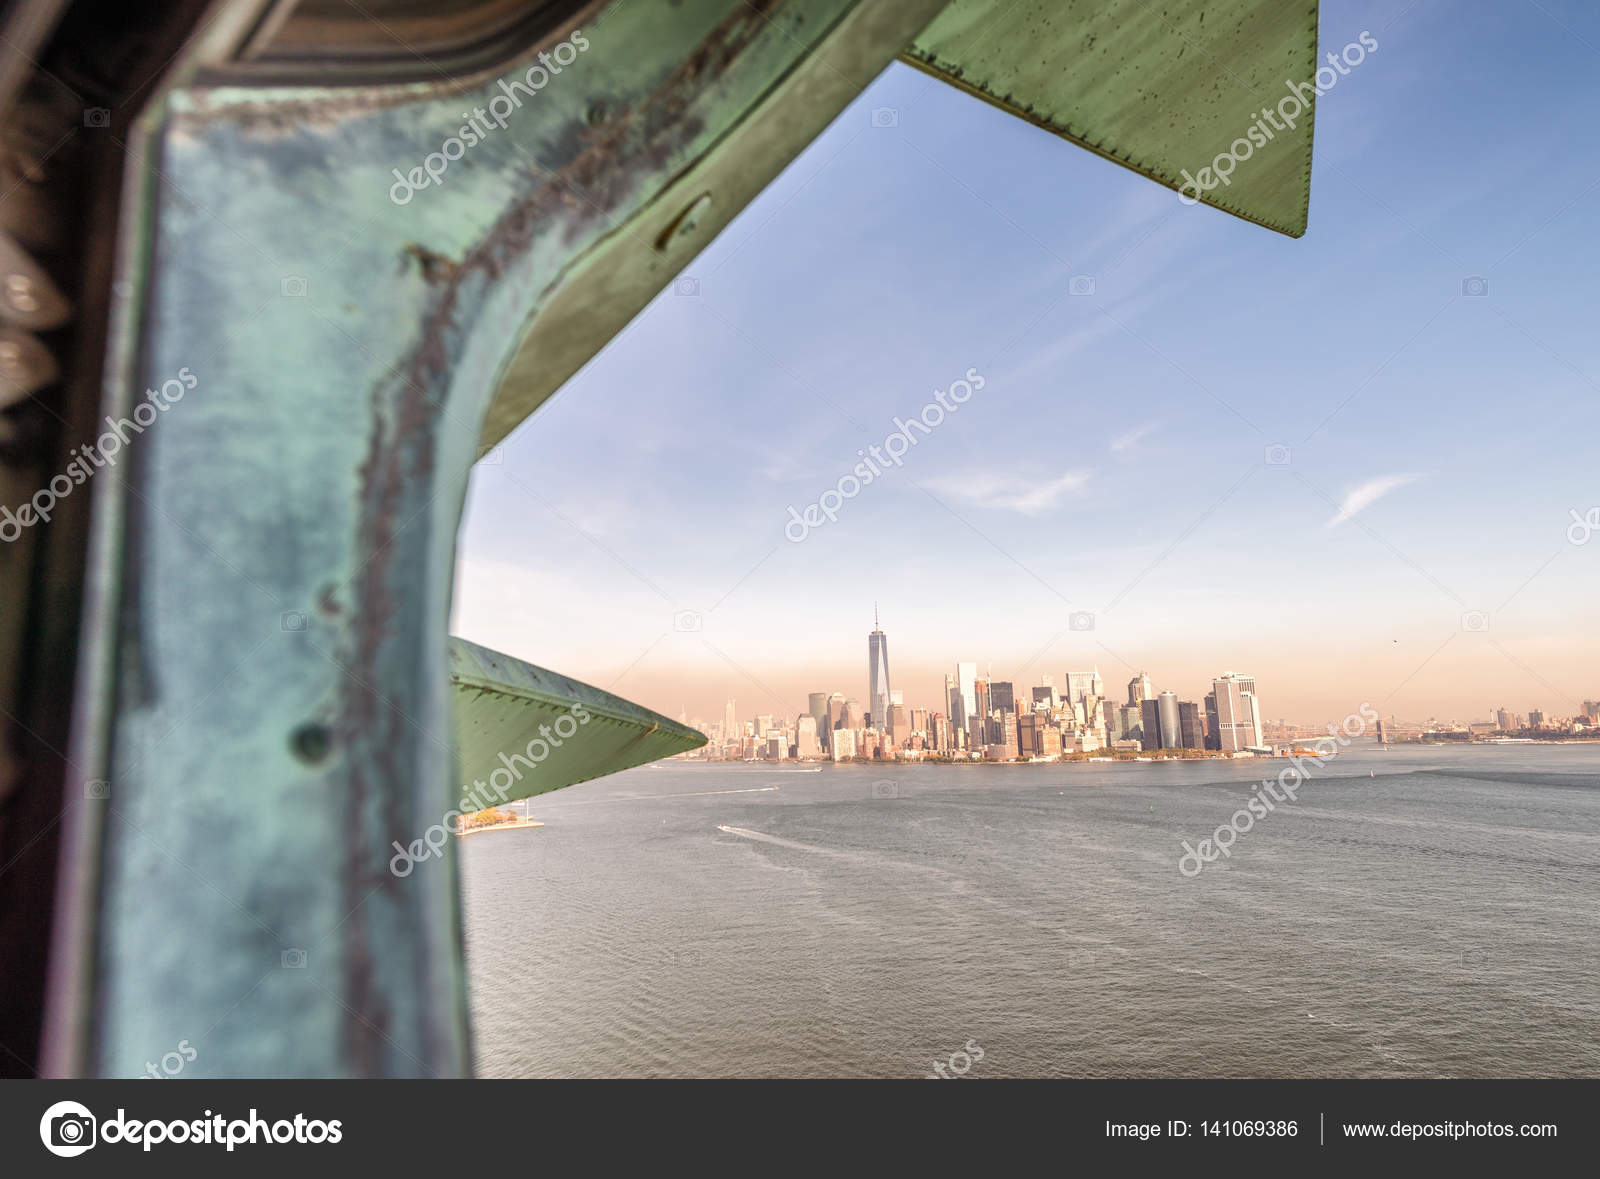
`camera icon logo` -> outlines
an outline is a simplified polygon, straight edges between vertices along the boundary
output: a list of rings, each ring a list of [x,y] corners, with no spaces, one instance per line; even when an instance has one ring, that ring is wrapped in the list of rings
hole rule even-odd
[[[280,283],[280,294],[287,297],[303,297],[307,295],[308,284],[304,277],[291,275],[283,278]]]
[[[1462,295],[1470,297],[1478,297],[1487,296],[1489,291],[1487,278],[1479,276],[1470,276],[1463,279],[1462,284]]]
[[[95,800],[102,800],[110,797],[110,783],[105,780],[97,779],[86,781],[84,790],[85,798]]]
[[[82,1154],[95,1146],[97,1139],[97,1123],[93,1114],[82,1104],[72,1101],[61,1101],[50,1106],[41,1118],[40,1133],[42,1143],[51,1153],[61,1157],[74,1157]]]
[[[692,633],[701,632],[703,628],[703,617],[699,612],[690,610],[683,610],[674,613],[673,626],[677,632]]]
[[[876,799],[895,799],[899,797],[898,783],[889,779],[880,779],[873,782],[871,788],[871,798]]]
[[[680,276],[673,284],[674,295],[694,297],[700,295],[700,283],[698,279],[692,276]]]
[[[1073,275],[1069,281],[1069,294],[1075,296],[1093,296],[1096,291],[1096,281],[1093,275]]]
[[[1288,446],[1281,444],[1271,444],[1264,448],[1264,462],[1268,465],[1289,465],[1291,461],[1291,450]]]
[[[1095,613],[1084,611],[1077,611],[1069,615],[1069,630],[1080,632],[1094,631],[1095,627]]]
[[[1488,613],[1483,611],[1469,611],[1462,615],[1461,625],[1464,631],[1473,632],[1486,632],[1490,626],[1490,617]]]
[[[307,618],[305,614],[300,612],[284,612],[280,618],[280,629],[285,632],[304,632],[307,628]]]
[[[292,948],[282,951],[280,958],[280,964],[282,968],[291,969],[304,969],[307,965],[307,953],[304,949]]]
[[[88,128],[104,128],[109,126],[111,113],[107,108],[92,107],[86,109],[84,113],[84,126]]]
[[[872,109],[871,116],[871,126],[875,128],[893,128],[898,126],[898,108],[881,107]]]

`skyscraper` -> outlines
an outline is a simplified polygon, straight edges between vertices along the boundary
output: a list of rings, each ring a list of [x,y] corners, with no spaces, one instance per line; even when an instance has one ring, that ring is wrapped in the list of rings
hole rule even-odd
[[[808,712],[816,721],[816,728],[819,733],[828,726],[828,694],[824,692],[811,692],[808,697]]]
[[[896,701],[890,703],[886,729],[895,747],[900,747],[911,737],[912,729],[909,712],[905,705]]]
[[[868,705],[872,724],[884,729],[888,723],[890,683],[886,636],[879,627],[877,611],[875,604],[874,628],[868,637],[869,653],[869,684]]]
[[[1142,748],[1147,751],[1163,748],[1162,734],[1160,730],[1159,703],[1155,698],[1142,700],[1140,707],[1142,712],[1141,731],[1141,739]]]
[[[1138,707],[1146,700],[1154,698],[1155,694],[1152,681],[1145,671],[1141,671],[1128,683],[1128,704],[1133,707]]]
[[[1161,731],[1159,748],[1183,748],[1179,702],[1175,693],[1169,690],[1161,692],[1157,698],[1159,723]]]
[[[1254,690],[1255,682],[1253,677],[1242,676],[1229,672],[1215,679],[1213,683],[1217,724],[1217,748],[1223,751],[1235,751],[1260,746],[1263,742],[1259,702]]]
[[[990,699],[991,707],[998,711],[1016,711],[1016,706],[1013,682],[1008,681],[991,681],[990,686]]]
[[[852,697],[844,701],[840,725],[841,729],[854,731],[866,727],[860,702]]]
[[[1067,698],[1069,703],[1078,703],[1084,700],[1086,696],[1098,694],[1095,688],[1095,684],[1099,677],[1097,669],[1091,672],[1067,672]]]
[[[1187,749],[1204,749],[1204,734],[1199,705],[1191,701],[1179,701],[1178,708],[1181,747]]]
[[[801,715],[798,719],[796,730],[795,752],[796,758],[817,758],[822,752],[818,738],[817,719],[813,714],[808,713]]]
[[[735,700],[730,699],[726,702],[724,716],[724,739],[730,738],[736,735],[736,721]]]
[[[977,715],[976,681],[976,664],[972,662],[958,662],[956,666],[956,698],[955,703],[960,709],[960,715],[951,717],[952,726],[965,731],[971,719]]]

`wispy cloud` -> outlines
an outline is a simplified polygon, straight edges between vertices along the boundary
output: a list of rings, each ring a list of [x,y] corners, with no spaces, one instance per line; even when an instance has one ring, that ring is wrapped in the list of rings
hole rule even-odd
[[[1081,489],[1089,480],[1090,472],[1068,472],[1048,482],[1031,482],[1013,477],[971,476],[943,481],[939,488],[949,495],[980,507],[1014,511],[1028,515],[1035,515],[1055,507],[1068,493]]]
[[[1326,527],[1333,527],[1348,521],[1369,506],[1393,491],[1420,478],[1418,474],[1397,474],[1371,479],[1348,492],[1341,503],[1338,513],[1327,522]]]
[[[1152,433],[1159,428],[1160,423],[1151,423],[1139,427],[1116,438],[1110,444],[1111,452],[1120,452],[1126,450]]]

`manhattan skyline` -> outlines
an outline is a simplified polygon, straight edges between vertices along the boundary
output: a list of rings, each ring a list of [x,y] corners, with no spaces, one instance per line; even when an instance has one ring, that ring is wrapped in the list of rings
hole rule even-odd
[[[717,717],[729,695],[786,713],[823,685],[866,698],[859,651],[863,602],[895,602],[893,684],[909,701],[934,697],[952,659],[977,657],[1011,680],[1097,664],[1110,681],[1147,667],[1161,684],[1202,685],[1222,667],[1246,667],[1271,686],[1270,715],[1305,722],[1339,717],[1364,698],[1387,715],[1481,718],[1500,703],[1570,715],[1595,694],[1600,640],[1587,622],[1600,545],[1568,539],[1597,502],[1582,420],[1600,385],[1600,350],[1584,319],[1600,245],[1573,228],[1594,218],[1600,199],[1584,161],[1600,139],[1580,100],[1600,30],[1569,38],[1540,14],[1327,2],[1322,40],[1340,44],[1371,28],[1382,47],[1317,105],[1317,190],[1305,239],[1284,240],[1177,197],[899,66],[892,67],[569,386],[506,443],[506,461],[479,466],[461,539],[455,631],[668,712]],[[799,544],[783,535],[789,508],[811,505],[871,448],[974,368],[985,385]],[[1540,185],[1507,204],[1496,186],[1446,182],[1466,157],[1490,174],[1540,171]],[[1492,73],[1509,81],[1489,94],[1453,81]],[[1588,31],[1593,14],[1560,4],[1560,20]],[[1429,101],[1444,86],[1461,101]]]

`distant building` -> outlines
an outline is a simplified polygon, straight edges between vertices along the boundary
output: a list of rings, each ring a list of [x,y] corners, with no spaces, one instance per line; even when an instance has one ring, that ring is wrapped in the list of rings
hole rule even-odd
[[[1183,748],[1181,729],[1179,702],[1175,693],[1169,690],[1161,692],[1157,697],[1159,722],[1161,731],[1159,748]]]
[[[1162,748],[1162,737],[1160,726],[1158,701],[1152,698],[1143,700],[1140,706],[1142,717],[1141,726],[1142,732],[1141,741],[1144,749],[1148,751]]]
[[[1044,718],[1038,711],[1022,714],[1017,718],[1018,754],[1024,758],[1034,756],[1038,753],[1040,746],[1039,734],[1044,726]]]
[[[888,735],[891,745],[898,746],[908,741],[913,730],[909,711],[902,703],[891,703],[889,707],[888,728]]]
[[[1261,727],[1259,702],[1254,690],[1254,677],[1242,676],[1229,672],[1213,680],[1213,692],[1217,721],[1218,749],[1230,752],[1261,746],[1264,740]]]
[[[1181,701],[1177,704],[1181,747],[1185,749],[1200,750],[1204,748],[1204,731],[1200,706],[1193,701]]]
[[[970,721],[977,713],[976,683],[977,679],[976,663],[966,662],[957,662],[956,667],[956,704],[960,709],[959,713],[951,714],[952,726],[961,730],[967,730]]]
[[[849,729],[839,729],[834,732],[830,753],[831,759],[835,761],[845,760],[856,756],[856,731]]]
[[[869,688],[868,707],[873,725],[882,726],[887,723],[889,706],[890,684],[886,635],[879,627],[875,608],[874,630],[868,635],[869,653]]]
[[[1151,679],[1144,671],[1140,671],[1128,684],[1128,706],[1140,708],[1145,700],[1153,698],[1155,693]]]
[[[1086,696],[1095,695],[1094,683],[1098,677],[1098,668],[1090,672],[1067,672],[1067,699],[1069,703],[1077,704],[1083,702]]]
[[[847,698],[844,702],[840,725],[840,729],[857,730],[864,728],[866,723],[862,707],[859,701],[853,698]]]
[[[1501,708],[1496,711],[1495,716],[1495,722],[1499,730],[1504,731],[1511,731],[1514,727],[1514,721],[1511,714],[1505,709]]]
[[[992,681],[989,686],[991,708],[998,711],[1015,711],[1016,707],[1014,688],[1012,681]]]
[[[1540,728],[1544,726],[1546,722],[1545,715],[1542,710],[1532,709],[1528,714],[1528,726],[1531,728]]]
[[[817,719],[813,714],[802,714],[798,719],[796,730],[795,756],[802,759],[813,759],[821,756],[822,751],[818,736]],[[814,697],[821,694],[813,694]]]

